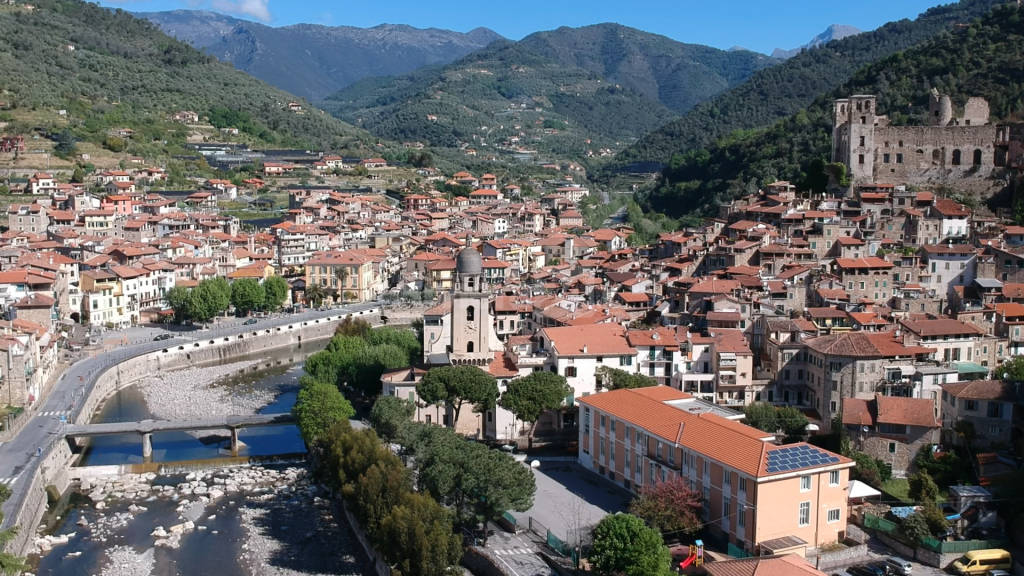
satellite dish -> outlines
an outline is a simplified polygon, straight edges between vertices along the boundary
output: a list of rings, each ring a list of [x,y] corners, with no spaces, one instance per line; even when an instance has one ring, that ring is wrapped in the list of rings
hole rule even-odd
[[[813,423],[810,423],[805,426],[805,431],[808,432],[816,432],[820,430],[819,426]]]
[[[870,430],[868,426],[862,426],[861,431],[865,433],[869,432]]]

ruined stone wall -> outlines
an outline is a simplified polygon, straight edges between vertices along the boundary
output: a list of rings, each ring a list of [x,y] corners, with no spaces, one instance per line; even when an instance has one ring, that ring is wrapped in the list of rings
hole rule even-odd
[[[876,128],[874,156],[874,181],[880,183],[915,183],[938,182],[953,178],[987,178],[995,167],[995,149],[996,127],[991,125],[978,126],[886,126]]]

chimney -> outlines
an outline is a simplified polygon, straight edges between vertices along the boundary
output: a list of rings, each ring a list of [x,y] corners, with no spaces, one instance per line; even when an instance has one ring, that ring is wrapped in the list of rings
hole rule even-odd
[[[582,350],[583,355],[588,353],[588,347],[585,343]]]

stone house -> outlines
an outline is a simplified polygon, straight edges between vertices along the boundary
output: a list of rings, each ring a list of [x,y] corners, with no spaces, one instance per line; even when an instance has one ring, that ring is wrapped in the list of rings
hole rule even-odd
[[[871,399],[853,398],[845,400],[841,421],[856,449],[891,465],[894,476],[903,477],[910,473],[913,460],[921,448],[940,443],[940,421],[936,418],[937,406],[933,400],[925,398],[912,398],[885,396],[877,394]]]
[[[1010,446],[1013,430],[1014,404],[1017,397],[1012,384],[999,380],[975,380],[977,381],[949,383],[943,386],[941,412],[944,440],[962,446],[966,440],[958,431],[958,424],[967,422],[973,430],[972,444],[977,447]]]

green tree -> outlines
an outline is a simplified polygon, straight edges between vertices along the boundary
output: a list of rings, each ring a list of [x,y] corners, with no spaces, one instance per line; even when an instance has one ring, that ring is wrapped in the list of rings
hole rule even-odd
[[[929,473],[924,470],[919,470],[908,479],[909,489],[908,494],[913,501],[919,504],[935,504],[939,498],[939,489]]]
[[[430,369],[416,387],[419,398],[428,404],[437,404],[442,403],[454,412],[453,423],[458,421],[462,407],[466,404],[472,404],[475,411],[480,413],[494,408],[498,394],[498,387],[494,377],[474,366],[459,365],[457,366],[446,366]]]
[[[411,441],[411,451],[415,453],[419,485],[439,501],[454,508],[462,521],[475,523],[496,519],[506,510],[524,511],[531,508],[536,487],[532,472],[518,462],[509,454],[463,438],[447,428],[429,427],[419,429],[406,436],[406,441]]]
[[[400,504],[392,509],[382,520],[378,541],[388,545],[380,547],[395,576],[449,576],[462,558],[462,539],[453,532],[452,521],[449,513],[434,500],[424,495],[413,493],[407,493]]]
[[[628,372],[604,366],[597,368],[597,373],[601,378],[602,386],[610,390],[639,388],[653,386],[657,385],[657,380],[643,375]]]
[[[415,404],[408,400],[388,395],[382,395],[375,401],[370,413],[369,419],[374,430],[383,438],[388,441],[392,441],[399,436],[405,426],[409,424],[415,412]]]
[[[946,519],[944,513],[935,502],[930,502],[923,505],[919,513],[923,516],[930,532],[934,536],[944,536],[948,529],[949,523]]]
[[[908,542],[915,546],[919,544],[926,538],[930,537],[931,533],[926,519],[921,513],[915,512],[904,518],[900,526],[900,532]]]
[[[76,150],[76,138],[70,129],[65,129],[56,136],[54,150],[55,155],[62,158],[67,159],[74,155]]]
[[[506,390],[501,396],[499,405],[508,410],[518,419],[530,424],[530,435],[532,438],[533,428],[540,417],[545,411],[558,409],[572,392],[563,376],[546,371],[532,373],[524,377],[514,379],[507,384]]]
[[[377,458],[356,481],[346,484],[342,490],[343,496],[352,503],[363,527],[371,536],[376,538],[382,521],[394,507],[400,504],[405,494],[413,490],[408,470],[398,457],[386,449],[378,450]]]
[[[335,424],[342,421],[347,421],[355,415],[355,411],[347,399],[341,394],[336,385],[316,380],[304,375],[301,380],[301,386],[293,410],[301,434],[308,447],[312,446],[325,437]]]
[[[119,137],[110,135],[105,138],[103,142],[103,146],[112,152],[117,153],[123,152],[127,146],[127,142],[123,139]]]
[[[230,304],[231,287],[226,279],[222,277],[217,277],[202,281],[197,287],[199,297],[203,298],[209,301],[209,305],[213,312],[212,316],[221,314],[227,310]]]
[[[83,183],[85,178],[85,171],[80,165],[76,165],[71,177],[70,180],[73,183]]]
[[[1008,382],[1024,382],[1024,356],[1015,356],[1003,363],[996,369],[995,374],[1000,378]]]
[[[264,290],[255,279],[247,278],[237,280],[231,284],[231,303],[235,308],[236,314],[244,316],[253,311],[260,310],[264,302]]]
[[[805,435],[808,421],[805,415],[796,408],[788,406],[777,408],[771,404],[760,402],[755,402],[744,407],[744,411],[746,423],[751,426],[772,434],[783,431],[786,437],[785,442],[800,441]]]
[[[681,476],[672,476],[664,481],[644,485],[640,492],[632,501],[629,508],[630,513],[642,518],[647,524],[661,533],[675,535],[696,533],[701,527],[702,496],[697,492],[691,489]]]
[[[191,319],[191,298],[190,290],[183,286],[176,286],[168,290],[164,297],[167,304],[174,312],[176,322],[181,323]]]
[[[671,555],[663,543],[662,538],[658,531],[645,525],[643,520],[631,514],[616,514],[607,516],[600,521],[593,531],[593,543],[589,560],[596,573],[601,576],[666,576],[670,574]]]
[[[275,311],[281,308],[287,297],[289,287],[287,282],[284,278],[277,276],[271,276],[265,280],[263,284],[264,294],[264,308],[270,311]]]

